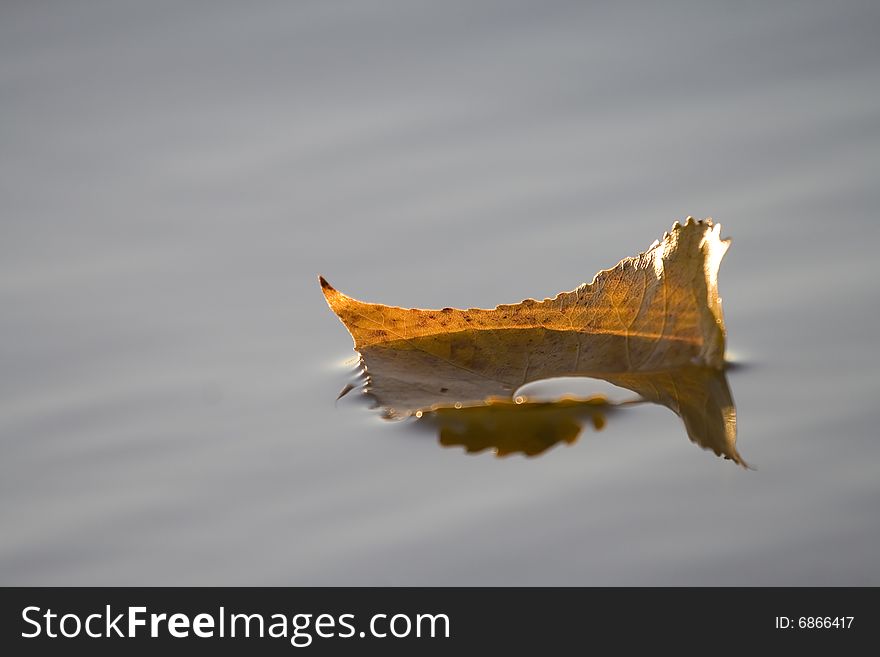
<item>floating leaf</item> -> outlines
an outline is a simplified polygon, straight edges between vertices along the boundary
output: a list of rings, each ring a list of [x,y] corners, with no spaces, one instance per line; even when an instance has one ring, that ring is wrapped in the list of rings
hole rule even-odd
[[[592,282],[542,301],[528,299],[516,305],[501,305],[494,309],[438,310],[407,309],[357,301],[335,290],[323,277],[319,280],[329,305],[351,333],[367,376],[366,390],[391,418],[482,404],[493,398],[512,399],[517,389],[527,383],[560,376],[576,376],[601,379],[636,392],[646,400],[666,406],[682,417],[690,439],[702,446],[744,465],[735,448],[735,411],[723,371],[725,332],[717,283],[718,268],[730,242],[720,238],[720,224],[690,219],[683,225],[677,224],[645,252],[595,276]],[[527,410],[514,406],[493,408],[492,413],[520,414]]]
[[[697,222],[689,218],[684,226],[675,223],[671,232],[639,256],[622,260],[614,268],[600,272],[592,282],[543,301],[528,299],[516,305],[501,305],[491,310],[445,308],[441,310],[410,309],[360,302],[337,291],[321,276],[320,281],[327,301],[354,338],[356,349],[373,345],[469,330],[473,331],[538,328],[596,336],[607,335],[625,337],[618,365],[630,370],[647,369],[657,366],[699,363],[718,368],[723,366],[724,328],[717,288],[717,270],[730,241],[720,239],[720,225],[713,225],[710,220]]]

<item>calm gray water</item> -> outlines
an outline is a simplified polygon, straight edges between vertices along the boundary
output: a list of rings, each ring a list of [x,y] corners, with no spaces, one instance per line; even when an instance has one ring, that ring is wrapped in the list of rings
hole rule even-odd
[[[653,3],[598,6],[575,3],[108,2],[2,3],[0,28],[0,584],[635,584],[880,584],[880,459],[877,332],[880,225],[880,14],[876,3]],[[654,404],[620,411],[605,427],[535,458],[468,455],[405,423],[387,423],[352,395],[333,401],[351,376],[351,339],[320,295],[317,273],[357,298],[403,306],[487,307],[571,289],[622,257],[636,254],[688,214],[714,217],[734,240],[720,274],[731,357],[743,365],[729,374],[739,420],[739,451],[757,470],[746,471],[690,444],[676,415]]]

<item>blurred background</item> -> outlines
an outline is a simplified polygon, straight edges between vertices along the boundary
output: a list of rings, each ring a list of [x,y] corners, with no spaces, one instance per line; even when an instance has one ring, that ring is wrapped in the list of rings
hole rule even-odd
[[[407,585],[437,584],[732,585],[880,584],[880,445],[878,441],[877,244],[880,233],[880,9],[872,2],[263,2],[2,2],[0,23],[0,584]],[[317,273],[351,296],[399,306],[485,307],[554,295],[643,250],[686,215],[714,217],[734,240],[719,275],[732,358],[742,365],[729,376],[739,416],[739,451],[757,470],[748,472],[689,443],[678,417],[660,406],[639,406],[537,458],[468,455],[405,423],[386,423],[353,395],[334,401],[353,373],[351,339],[321,297]]]

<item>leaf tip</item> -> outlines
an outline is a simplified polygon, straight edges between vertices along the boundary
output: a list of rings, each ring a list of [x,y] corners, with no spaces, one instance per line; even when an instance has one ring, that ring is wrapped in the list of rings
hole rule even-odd
[[[743,459],[734,447],[731,454],[723,454],[722,456],[727,460],[733,461],[735,463],[745,470],[751,471],[755,471],[758,469],[756,467],[748,463]]]
[[[323,293],[328,304],[334,312],[336,312],[335,303],[338,303],[340,299],[343,295],[330,284],[323,276],[319,275],[318,279]]]

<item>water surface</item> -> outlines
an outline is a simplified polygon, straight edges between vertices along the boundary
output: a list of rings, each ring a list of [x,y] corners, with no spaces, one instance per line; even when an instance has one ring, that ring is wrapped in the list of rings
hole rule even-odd
[[[4,4],[0,18],[0,584],[880,584],[880,456],[876,334],[880,185],[880,14],[872,3],[588,5],[584,3],[122,3],[94,2]],[[728,374],[739,420],[739,451],[757,470],[747,471],[691,444],[673,412],[644,404],[534,458],[467,454],[408,423],[388,423],[352,395],[334,401],[353,373],[351,339],[322,299],[317,273],[358,298],[408,307],[491,307],[573,288],[625,256],[635,255],[686,215],[714,217],[734,241],[719,274],[732,357],[743,365]]]

